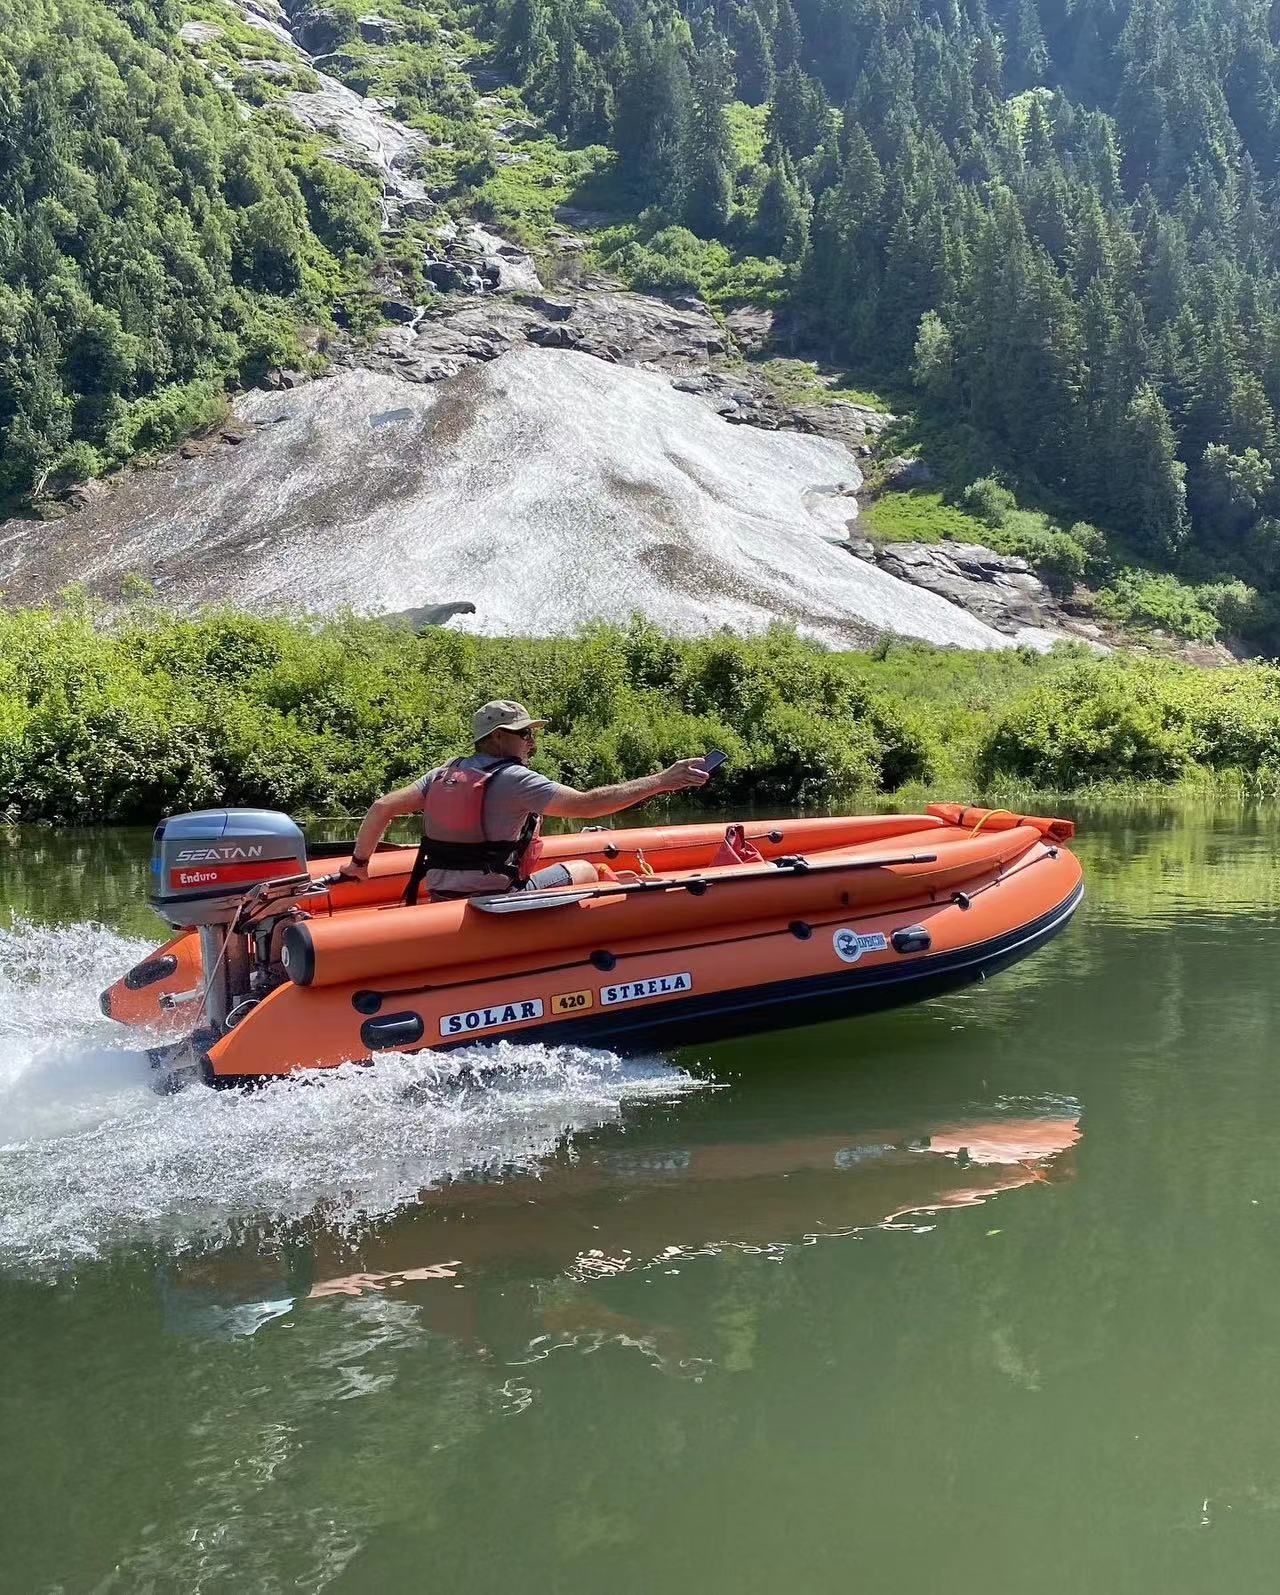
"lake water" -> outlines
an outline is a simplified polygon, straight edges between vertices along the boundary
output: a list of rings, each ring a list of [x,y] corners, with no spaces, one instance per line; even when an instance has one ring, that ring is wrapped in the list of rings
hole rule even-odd
[[[1062,938],[986,987],[896,1014],[636,1062],[565,1049],[498,1052],[482,1076],[419,1056],[259,1093],[150,1094],[142,1061],[97,1013],[96,996],[153,934],[142,893],[146,835],[0,834],[0,1591],[52,1592],[637,1592],[949,1595],[1271,1592],[1280,1548],[1280,1072],[1276,1066],[1280,818],[1272,813],[1171,809],[1081,813],[1087,903]]]

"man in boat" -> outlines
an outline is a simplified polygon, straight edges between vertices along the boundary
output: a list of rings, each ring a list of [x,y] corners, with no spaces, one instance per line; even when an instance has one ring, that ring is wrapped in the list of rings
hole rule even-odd
[[[541,817],[596,819],[611,815],[657,796],[702,786],[709,776],[699,759],[684,759],[655,774],[582,792],[552,780],[528,767],[543,720],[534,719],[522,705],[508,699],[485,703],[471,719],[475,753],[435,768],[414,784],[376,799],[359,828],[350,863],[339,872],[347,879],[367,880],[369,861],[393,818],[416,813],[423,816],[423,841],[405,901],[414,902],[422,883],[436,900],[594,882],[600,873],[590,861],[572,860],[535,868]]]

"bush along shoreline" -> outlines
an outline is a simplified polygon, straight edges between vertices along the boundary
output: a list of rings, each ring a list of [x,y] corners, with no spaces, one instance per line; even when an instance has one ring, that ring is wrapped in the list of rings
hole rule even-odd
[[[1280,790],[1280,668],[1256,664],[1210,671],[1159,659],[1091,658],[1081,651],[970,653],[888,641],[869,652],[828,652],[781,627],[755,637],[672,638],[637,617],[628,627],[598,626],[569,639],[482,638],[437,629],[420,636],[379,620],[261,617],[226,611],[179,619],[144,606],[108,627],[87,608],[0,611],[0,821],[71,824],[149,823],[165,813],[221,804],[262,805],[305,815],[360,812],[371,798],[468,749],[467,724],[477,702],[514,696],[550,720],[536,762],[545,772],[581,786],[623,779],[717,746],[731,759],[703,801],[717,809],[819,807],[847,798],[874,802],[902,790],[973,800],[1031,788],[1065,794],[1117,783],[1222,780],[1263,794]]]

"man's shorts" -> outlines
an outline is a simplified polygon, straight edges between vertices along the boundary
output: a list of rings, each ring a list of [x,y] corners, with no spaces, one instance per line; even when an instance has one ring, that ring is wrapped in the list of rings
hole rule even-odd
[[[562,863],[555,863],[536,870],[528,877],[523,889],[534,890],[571,885],[572,877],[568,867]]]
[[[524,881],[512,889],[517,891],[524,890],[537,890],[563,886],[571,884],[572,877],[567,866],[561,863],[554,863],[535,871]],[[495,895],[492,891],[480,894],[461,892],[437,891],[430,894],[430,901],[437,902],[463,900],[472,895]]]

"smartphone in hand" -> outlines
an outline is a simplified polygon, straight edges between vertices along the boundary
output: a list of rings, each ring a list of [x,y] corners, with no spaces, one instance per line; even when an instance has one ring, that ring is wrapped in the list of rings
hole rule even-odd
[[[711,750],[703,755],[700,761],[704,769],[710,774],[714,773],[719,767],[728,761],[729,756],[721,750]]]

